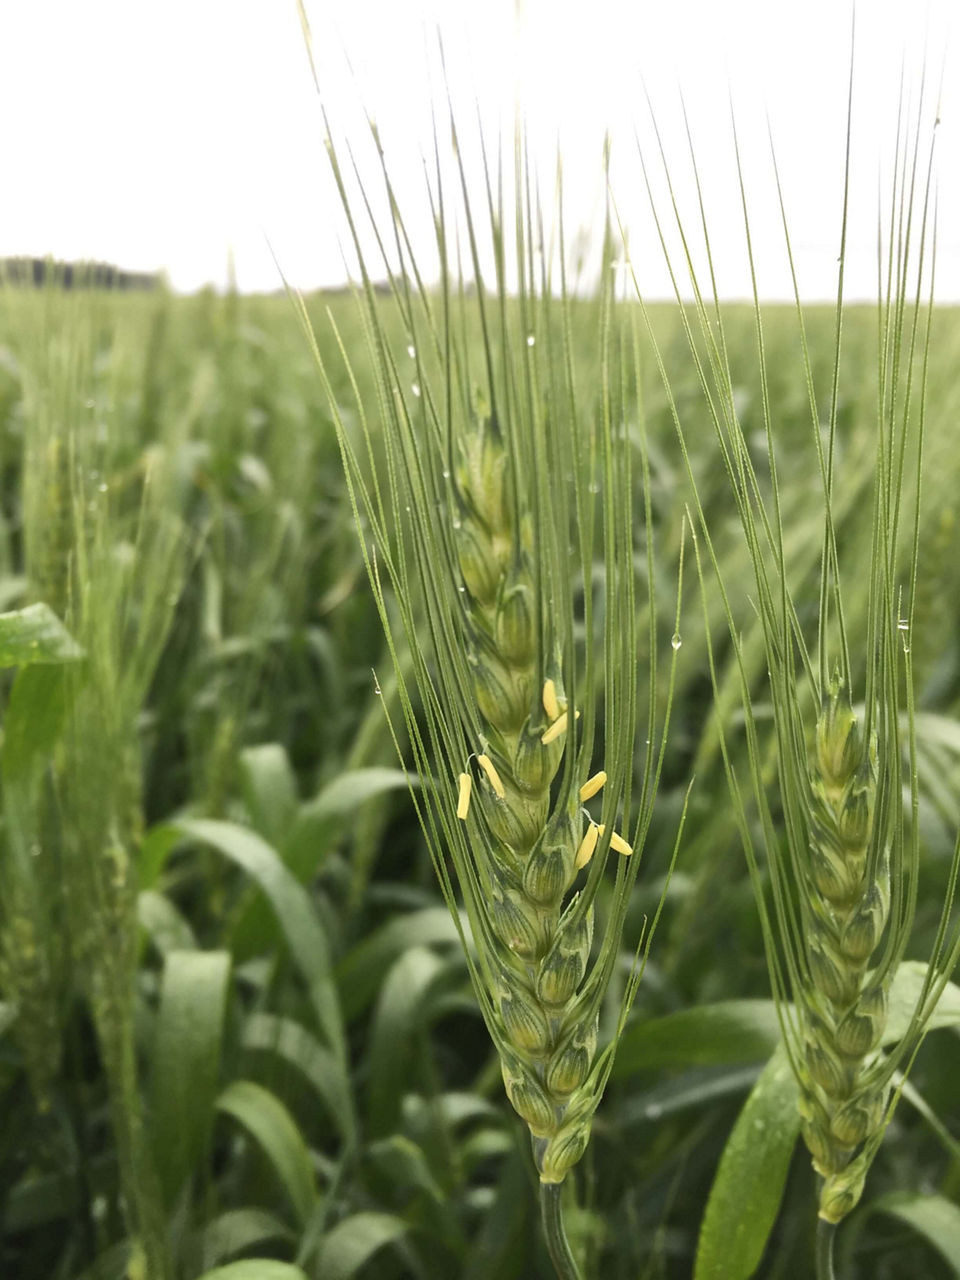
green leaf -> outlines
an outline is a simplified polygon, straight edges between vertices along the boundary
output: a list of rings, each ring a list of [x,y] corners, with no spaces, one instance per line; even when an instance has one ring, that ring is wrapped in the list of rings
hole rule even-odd
[[[892,1044],[903,1038],[907,1031],[919,998],[928,966],[924,961],[903,961],[899,967],[891,983],[888,1018],[883,1040],[883,1044]],[[947,983],[934,1012],[926,1025],[928,1031],[960,1024],[960,987],[952,983]]]
[[[151,889],[155,887],[160,877],[170,853],[183,839],[181,832],[171,825],[157,825],[148,830],[141,841],[138,854],[138,879],[141,889]]]
[[[316,1203],[317,1195],[313,1167],[309,1152],[295,1121],[286,1107],[273,1093],[252,1081],[234,1081],[217,1098],[217,1107],[241,1123],[258,1143],[272,1164],[289,1197],[301,1226],[305,1226]]]
[[[256,1207],[249,1207],[226,1211],[209,1222],[202,1231],[202,1245],[203,1267],[208,1268],[216,1265],[232,1254],[241,1252],[271,1240],[293,1241],[295,1237],[290,1228],[274,1215]]]
[[[352,1105],[349,1094],[344,1093],[345,1079],[331,1051],[317,1040],[307,1029],[292,1019],[261,1013],[250,1015],[244,1025],[242,1042],[245,1049],[273,1053],[292,1065],[312,1086],[324,1104],[329,1116],[347,1141],[352,1134],[348,1118],[352,1113]]]
[[[459,944],[460,939],[455,922],[446,907],[429,907],[393,919],[363,940],[344,957],[337,969],[337,979],[342,995],[344,1015],[348,1022],[363,1013],[376,996],[385,974],[397,957],[412,946],[430,946],[444,943]]]
[[[61,663],[79,660],[83,655],[83,650],[76,642],[53,611],[45,603],[37,603],[17,611],[0,614],[0,667],[22,666],[38,663]]]
[[[407,951],[394,963],[382,986],[373,1020],[369,1055],[368,1122],[371,1133],[377,1135],[391,1132],[400,1115],[402,1101],[416,1048],[423,1001],[439,974],[447,968],[447,963],[426,947],[415,947]]]
[[[480,1229],[472,1241],[469,1256],[465,1261],[463,1280],[488,1280],[491,1276],[503,1280],[520,1280],[534,1274],[529,1253],[529,1243],[538,1227],[531,1221],[534,1198],[530,1193],[526,1165],[515,1147],[512,1155],[504,1160],[499,1170],[498,1184],[493,1204],[485,1214]]]
[[[26,667],[17,674],[12,687],[3,726],[2,770],[5,789],[18,784],[25,784],[49,763],[50,756],[63,728],[69,703],[67,679],[63,671],[41,665]]]
[[[222,1035],[228,990],[231,957],[228,952],[173,951],[166,957],[154,1046],[151,1113],[154,1157],[167,1204],[172,1203],[186,1179],[204,1153],[210,1133],[219,1078]]]
[[[645,1069],[676,1067],[723,1065],[767,1059],[780,1041],[780,1027],[774,1002],[770,1000],[751,999],[724,1001],[683,1010],[644,1022],[631,1023],[620,1038],[611,1078],[623,1078]]]
[[[309,1280],[303,1270],[295,1265],[270,1259],[247,1259],[230,1263],[204,1273],[199,1280]]]
[[[344,1219],[325,1235],[320,1244],[316,1274],[326,1280],[347,1280],[355,1275],[379,1249],[402,1238],[408,1230],[408,1224],[394,1215],[374,1212],[363,1212]]]
[[[270,843],[280,848],[296,816],[299,802],[296,779],[285,748],[276,742],[246,748],[241,752],[239,762],[244,797],[254,828]]]
[[[197,943],[190,925],[166,895],[154,889],[145,889],[138,895],[137,912],[140,925],[146,932],[161,955],[166,956],[172,952],[196,949]]]
[[[694,1280],[748,1280],[759,1265],[778,1211],[789,1166],[799,1132],[798,1087],[785,1053],[779,1048],[772,1056],[743,1107],[724,1150],[709,1197],[700,1232]]]
[[[403,1187],[406,1191],[417,1189],[424,1192],[436,1205],[442,1215],[447,1218],[447,1197],[435,1178],[424,1150],[410,1138],[400,1133],[393,1133],[390,1137],[370,1143],[365,1149],[365,1156],[378,1171],[395,1187]]]
[[[302,814],[311,819],[320,819],[351,814],[364,802],[389,790],[407,789],[411,781],[401,769],[378,766],[349,770],[341,774],[319,792],[314,800],[303,806]]]
[[[627,1098],[612,1115],[606,1114],[603,1122],[618,1128],[646,1122],[655,1122],[667,1115],[688,1109],[703,1107],[720,1098],[747,1091],[755,1085],[762,1069],[755,1064],[744,1066],[723,1066],[712,1068],[698,1068],[685,1072],[637,1095]]]
[[[406,776],[401,770],[379,767],[364,768],[341,773],[313,800],[297,809],[294,779],[282,748],[273,744],[245,751],[246,775],[245,795],[257,830],[275,845],[284,863],[299,882],[305,885],[317,874],[335,840],[364,803],[389,791],[409,786]],[[261,900],[254,900],[239,914],[232,931],[234,953],[246,956],[273,946],[276,928]]]
[[[313,799],[301,807],[283,850],[284,860],[298,878],[304,881],[315,873],[344,824],[363,804],[392,790],[405,789],[410,785],[407,775],[397,768],[367,767],[343,772],[335,778]]]
[[[346,1059],[345,1035],[332,973],[327,940],[308,895],[283,864],[275,850],[254,833],[235,824],[213,820],[182,819],[171,825],[183,836],[208,844],[241,867],[255,880],[268,898],[280,924],[294,960],[307,984],[319,1023],[344,1072]]]
[[[960,1277],[960,1207],[940,1195],[907,1191],[890,1193],[875,1200],[868,1207],[870,1212],[879,1211],[892,1215],[911,1227],[926,1239],[942,1256],[950,1266],[954,1275]]]

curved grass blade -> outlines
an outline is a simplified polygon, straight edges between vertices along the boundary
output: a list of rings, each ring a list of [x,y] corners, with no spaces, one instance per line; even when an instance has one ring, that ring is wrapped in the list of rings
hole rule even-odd
[[[300,1267],[287,1263],[270,1259],[247,1259],[230,1263],[204,1273],[199,1280],[310,1280]]]
[[[779,1209],[788,1169],[800,1130],[799,1087],[785,1052],[776,1050],[744,1105],[724,1150],[709,1197],[699,1238],[694,1280],[749,1280],[759,1265]]]
[[[267,1156],[287,1194],[301,1226],[306,1227],[317,1202],[317,1190],[313,1166],[307,1146],[290,1112],[274,1094],[253,1081],[233,1081],[216,1099],[217,1109],[231,1116],[247,1130]]]
[[[168,825],[182,836],[211,846],[241,867],[258,883],[274,909],[295,962],[307,984],[317,1017],[342,1070],[346,1075],[346,1051],[345,1036],[326,938],[306,891],[285,867],[274,849],[253,832],[232,823],[199,819],[182,819]]]
[[[184,1182],[203,1155],[209,1139],[219,1078],[222,1036],[229,985],[231,958],[228,952],[174,951],[168,955],[164,968],[154,1044],[151,1121],[153,1155],[164,1198],[168,1205],[173,1203]]]
[[[404,1239],[410,1225],[395,1215],[371,1212],[353,1214],[339,1223],[327,1233],[320,1244],[315,1273],[325,1280],[351,1280],[380,1249]]]

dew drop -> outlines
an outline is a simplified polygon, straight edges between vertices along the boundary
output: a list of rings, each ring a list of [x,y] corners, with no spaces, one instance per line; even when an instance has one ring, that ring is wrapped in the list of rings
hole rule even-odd
[[[905,632],[908,630],[909,626],[908,620],[901,618],[898,622],[898,628],[901,632]]]
[[[652,1103],[647,1105],[645,1112],[647,1118],[654,1120],[660,1117],[662,1109],[660,1105],[655,1103]]]
[[[416,355],[416,350],[414,345],[411,344],[407,346],[407,353],[410,359],[415,359]]]
[[[416,397],[418,397],[421,395],[421,391],[420,387],[418,383],[413,383],[411,387],[412,394]]]
[[[528,347],[534,347],[536,339],[532,333],[527,336],[526,341]]]
[[[98,491],[101,493],[106,493],[108,490],[108,484],[102,481],[98,487]]]
[[[450,471],[447,469],[443,469],[442,473],[443,479],[450,479]]]
[[[465,593],[465,586],[461,585],[459,586],[458,587],[458,592],[462,594]]]
[[[675,651],[679,650],[682,644],[682,639],[679,633],[675,632],[672,637],[671,642],[672,649]]]

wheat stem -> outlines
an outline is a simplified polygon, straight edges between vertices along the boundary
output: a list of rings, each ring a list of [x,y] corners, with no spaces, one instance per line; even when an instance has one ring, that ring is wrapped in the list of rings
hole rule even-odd
[[[835,1280],[835,1274],[833,1262],[833,1245],[836,1232],[836,1224],[819,1217],[817,1229],[816,1252],[816,1274],[817,1280]]]
[[[559,1280],[583,1280],[583,1274],[573,1255],[564,1229],[562,1198],[562,1184],[540,1182],[540,1200],[542,1219],[548,1250]]]

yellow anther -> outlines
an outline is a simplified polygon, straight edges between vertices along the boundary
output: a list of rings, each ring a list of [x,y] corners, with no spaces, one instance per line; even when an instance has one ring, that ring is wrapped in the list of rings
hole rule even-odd
[[[588,864],[594,853],[602,829],[591,822],[575,854],[575,869],[579,870]]]
[[[477,757],[477,761],[489,780],[498,798],[504,799],[506,794],[503,784],[490,758],[486,754],[482,754]]]
[[[585,802],[597,794],[604,786],[607,780],[607,773],[604,771],[599,771],[589,779],[580,789],[579,795],[581,802]]]
[[[461,820],[466,820],[469,808],[472,786],[472,777],[467,773],[461,773],[459,776],[459,793],[456,814],[457,818]]]
[[[561,714],[561,710],[557,696],[555,682],[551,679],[547,679],[544,684],[542,699],[544,709],[550,721],[555,722]]]
[[[567,730],[568,720],[568,713],[565,712],[557,718],[541,736],[541,744],[547,745],[555,740]]]
[[[611,834],[610,843],[610,848],[624,856],[630,856],[633,852],[633,848],[622,836],[615,832]]]

